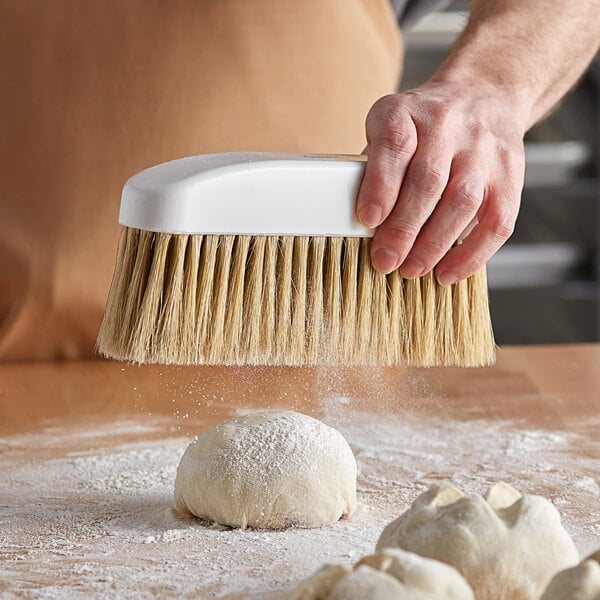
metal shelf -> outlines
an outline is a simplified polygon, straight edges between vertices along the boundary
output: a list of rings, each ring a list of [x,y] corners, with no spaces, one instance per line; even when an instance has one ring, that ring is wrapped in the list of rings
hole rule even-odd
[[[504,246],[488,263],[488,281],[490,290],[502,288],[530,288],[557,285],[569,280],[578,275],[589,259],[589,249],[580,244],[566,242],[550,244],[511,244]]]

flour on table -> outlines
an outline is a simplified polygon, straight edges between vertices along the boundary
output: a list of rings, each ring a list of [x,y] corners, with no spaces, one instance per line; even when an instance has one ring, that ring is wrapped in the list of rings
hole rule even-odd
[[[505,480],[521,491],[547,496],[560,511],[565,528],[573,538],[583,558],[600,546],[600,491],[589,480],[597,480],[600,464],[595,436],[584,437],[566,432],[533,428],[525,422],[502,420],[461,420],[419,413],[417,409],[406,409],[395,415],[363,413],[352,399],[326,398],[313,415],[345,435],[358,461],[357,508],[349,518],[318,529],[293,528],[282,531],[241,530],[205,524],[172,512],[173,486],[177,465],[190,439],[177,433],[177,418],[142,415],[136,421],[102,425],[83,424],[72,430],[55,423],[51,429],[0,438],[0,597],[8,600],[25,598],[82,600],[175,598],[284,599],[300,583],[327,563],[351,566],[362,556],[372,554],[383,527],[408,508],[418,495],[436,483],[450,482],[467,494],[480,492],[495,481]],[[200,431],[207,425],[196,417],[191,418]],[[589,432],[598,431],[594,423],[589,423]]]

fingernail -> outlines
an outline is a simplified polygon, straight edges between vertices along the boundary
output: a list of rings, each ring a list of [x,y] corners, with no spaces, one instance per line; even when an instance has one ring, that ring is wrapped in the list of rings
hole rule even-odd
[[[380,248],[373,254],[373,262],[376,269],[381,272],[388,273],[397,268],[399,258],[398,254],[391,250],[386,248]]]
[[[443,271],[443,272],[436,274],[439,283],[444,286],[448,286],[453,284],[458,281],[458,277],[456,273],[449,271]]]
[[[400,272],[403,277],[408,279],[412,279],[420,276],[424,274],[426,270],[425,266],[421,263],[413,258],[409,258],[404,262],[400,268]]]
[[[374,204],[367,204],[360,209],[359,214],[359,220],[366,226],[372,228],[377,226],[381,223],[382,217],[382,211],[380,207]]]

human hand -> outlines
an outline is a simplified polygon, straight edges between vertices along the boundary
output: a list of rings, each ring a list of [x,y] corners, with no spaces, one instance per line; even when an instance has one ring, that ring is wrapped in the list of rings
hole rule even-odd
[[[519,208],[524,176],[524,153],[523,138],[529,113],[489,84],[476,82],[469,85],[443,81],[428,83],[407,92],[383,97],[374,104],[366,119],[367,149],[368,161],[356,204],[357,217],[365,225],[378,228],[372,241],[371,256],[374,267],[385,274],[398,268],[405,278],[420,277],[434,268],[440,284],[448,285],[472,275],[487,262],[512,233]],[[455,245],[456,240],[466,235],[463,243]],[[466,231],[472,222],[476,223],[471,232]]]

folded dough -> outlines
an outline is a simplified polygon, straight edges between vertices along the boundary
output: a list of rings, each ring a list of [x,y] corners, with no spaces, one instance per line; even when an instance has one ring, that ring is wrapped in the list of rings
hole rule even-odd
[[[363,558],[352,568],[339,565],[327,565],[298,587],[293,600],[474,600],[474,595],[466,581],[454,568],[440,562],[425,558],[396,548],[384,548],[378,553]]]
[[[436,485],[418,497],[406,512],[385,527],[376,548],[397,547],[453,565],[469,583],[478,600],[538,600],[554,573],[577,564],[579,559],[577,551],[570,537],[562,527],[559,514],[551,502],[539,496],[520,494],[506,483],[497,483],[483,496],[476,494],[466,496],[452,485]]]
[[[600,600],[600,549],[597,552],[581,563],[577,566],[560,572],[553,578],[543,595],[541,600]]]

